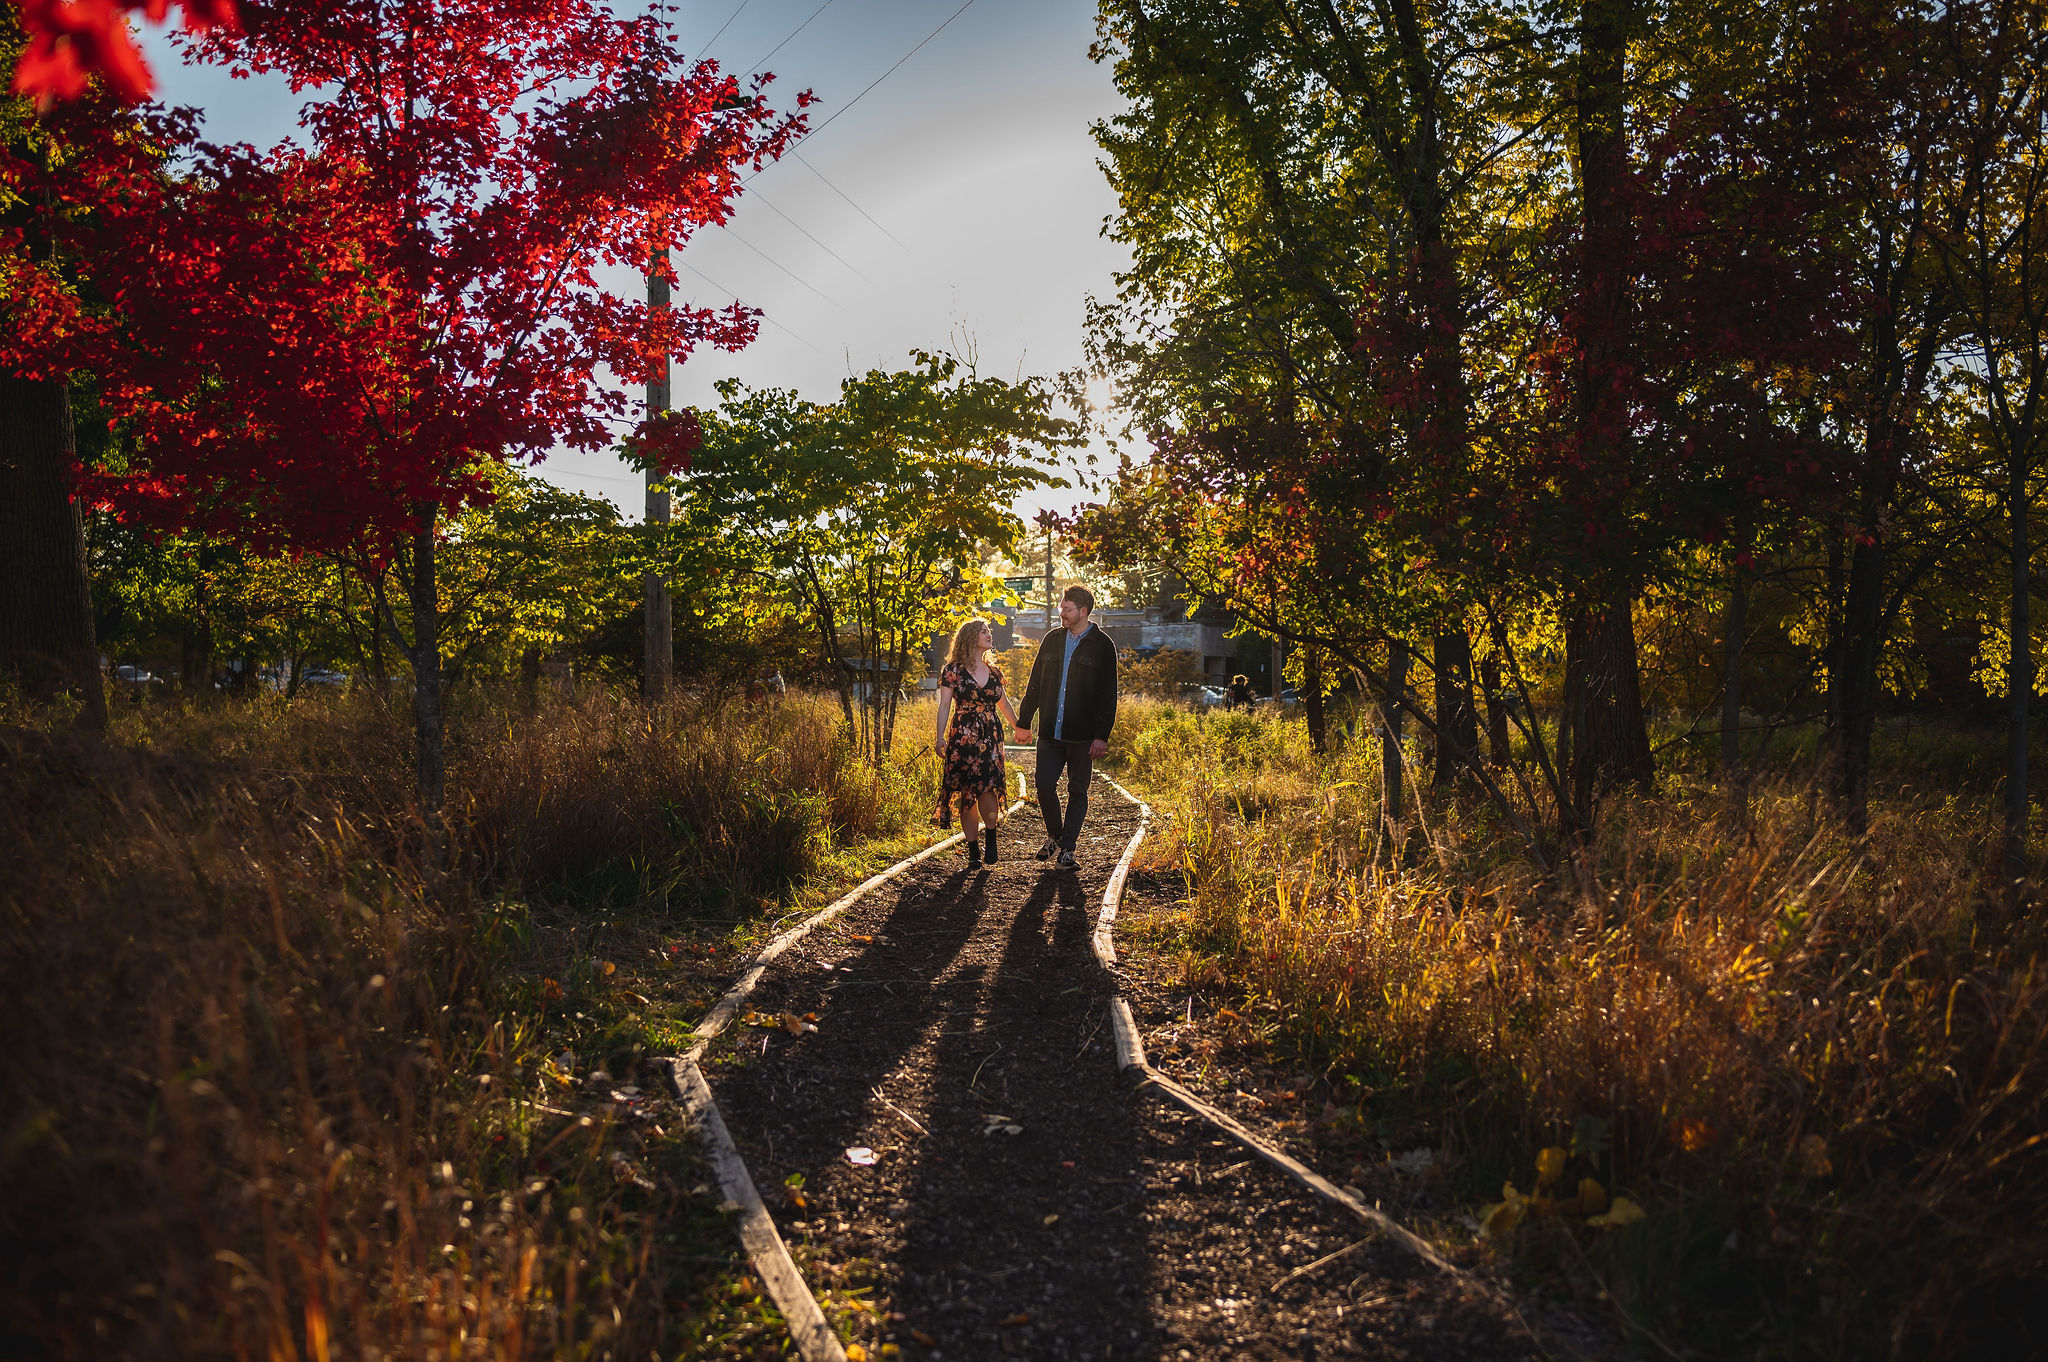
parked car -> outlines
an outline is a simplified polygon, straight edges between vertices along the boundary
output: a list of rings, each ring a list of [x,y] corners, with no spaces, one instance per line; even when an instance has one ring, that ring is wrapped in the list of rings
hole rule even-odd
[[[301,684],[334,687],[342,687],[347,685],[350,679],[348,674],[325,668],[314,668],[308,670],[303,676]]]
[[[114,668],[112,673],[113,679],[125,683],[139,686],[158,685],[163,684],[162,680],[143,668],[129,664],[124,664]]]

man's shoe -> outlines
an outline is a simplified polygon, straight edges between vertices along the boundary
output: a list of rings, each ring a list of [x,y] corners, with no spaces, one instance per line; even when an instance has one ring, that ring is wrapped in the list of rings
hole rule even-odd
[[[1063,849],[1059,851],[1055,864],[1059,869],[1078,869],[1078,864],[1071,851]]]
[[[1048,836],[1034,855],[1037,860],[1044,861],[1053,857],[1060,849],[1059,844],[1056,839]]]

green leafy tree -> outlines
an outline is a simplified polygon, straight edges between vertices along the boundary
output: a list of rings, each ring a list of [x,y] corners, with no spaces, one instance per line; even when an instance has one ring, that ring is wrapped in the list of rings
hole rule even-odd
[[[1035,378],[1014,384],[977,375],[949,356],[918,353],[909,370],[871,372],[845,381],[835,404],[811,403],[786,390],[750,390],[731,380],[720,385],[721,406],[704,417],[704,441],[689,473],[675,481],[677,533],[721,558],[724,578],[766,584],[802,610],[838,690],[845,721],[864,755],[879,763],[890,747],[902,679],[910,659],[953,612],[1000,589],[979,570],[989,550],[1012,551],[1024,529],[1010,508],[1019,492],[1062,483],[1049,472],[1056,451],[1079,443],[1079,427],[1057,414],[1051,388]]]

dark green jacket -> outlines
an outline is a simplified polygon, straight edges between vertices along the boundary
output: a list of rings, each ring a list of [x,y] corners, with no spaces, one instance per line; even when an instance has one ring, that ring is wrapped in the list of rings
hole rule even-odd
[[[1117,657],[1115,647],[1103,630],[1093,626],[1077,645],[1067,675],[1065,720],[1060,737],[1070,741],[1107,740],[1113,727],[1117,705]],[[1058,689],[1064,656],[1066,629],[1056,628],[1041,642],[1024,695],[1017,712],[1020,727],[1031,728],[1034,716],[1044,711],[1039,737],[1051,739],[1059,711]]]

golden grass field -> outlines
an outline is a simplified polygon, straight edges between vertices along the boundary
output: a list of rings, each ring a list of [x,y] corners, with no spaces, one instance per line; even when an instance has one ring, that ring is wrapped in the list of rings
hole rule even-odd
[[[1503,1204],[1503,1182],[1533,1201],[1490,1225],[1517,1266],[1611,1304],[1648,1339],[1723,1356],[2015,1355],[2048,1259],[2048,965],[2039,905],[2000,882],[1996,814],[1988,796],[1916,794],[1897,763],[1863,840],[1846,837],[1796,765],[1757,784],[1744,819],[1704,777],[1669,775],[1655,797],[1615,802],[1593,842],[1552,875],[1533,870],[1472,802],[1432,795],[1403,867],[1378,833],[1378,741],[1364,739],[1317,758],[1300,723],[1246,713],[1205,715],[1139,702],[1119,722],[1132,773],[1169,817],[1169,849],[1188,885],[1175,943],[1191,984],[1223,985],[1255,1008],[1300,1061],[1349,1080],[1365,1114],[1427,1132],[1451,1155],[1476,1214]],[[1590,1177],[1649,1212],[1622,1231],[1587,1230],[1566,1192]],[[1536,1196],[1542,1150],[1565,1150],[1567,1166],[1545,1169],[1548,1196]]]

